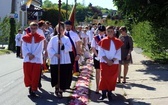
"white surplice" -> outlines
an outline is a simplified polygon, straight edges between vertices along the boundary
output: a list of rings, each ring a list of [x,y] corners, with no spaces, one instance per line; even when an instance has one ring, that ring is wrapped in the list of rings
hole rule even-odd
[[[72,46],[70,41],[68,37],[66,36],[61,37],[60,39],[62,42],[64,46],[64,50],[60,50],[60,56],[61,54],[60,60],[60,64],[70,64],[71,62],[70,58],[69,51],[72,51]],[[50,40],[47,47],[48,55],[48,56],[50,60],[50,64],[58,64],[58,58],[54,55],[58,53],[58,44],[59,38],[58,40],[58,35],[55,36],[53,36]]]
[[[22,41],[22,50],[23,58],[24,62],[28,62],[40,64],[43,64],[42,54],[44,47],[44,40],[40,41],[39,43],[35,43],[34,41],[34,37],[33,36],[32,41],[31,43],[28,43],[24,41]],[[29,56],[26,54],[31,53],[36,57],[31,60],[29,60]]]
[[[119,60],[121,60],[121,48],[117,50],[116,49],[113,41],[111,41],[110,44],[110,50],[109,51],[104,49],[100,47],[99,48],[98,53],[99,51],[98,56],[100,58],[100,62],[108,63],[101,57],[105,56],[109,59],[112,60],[114,58],[118,59],[114,61],[114,64],[119,64]]]

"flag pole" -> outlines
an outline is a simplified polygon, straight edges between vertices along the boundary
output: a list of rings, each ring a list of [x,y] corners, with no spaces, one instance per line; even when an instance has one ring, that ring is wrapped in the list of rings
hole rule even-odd
[[[61,18],[60,20],[61,16],[61,0],[59,0],[58,3],[59,12],[58,19],[59,28],[58,31],[58,37],[60,41],[60,34],[61,36],[60,27],[61,20],[60,22]],[[60,58],[58,58],[58,87],[60,93]],[[60,56],[60,43],[58,41],[58,53]]]

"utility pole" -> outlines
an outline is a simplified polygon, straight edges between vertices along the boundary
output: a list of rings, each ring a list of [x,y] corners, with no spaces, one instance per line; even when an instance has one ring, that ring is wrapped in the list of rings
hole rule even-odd
[[[14,17],[10,17],[10,34],[9,38],[8,49],[14,51],[15,51],[15,35],[16,29],[16,25]],[[16,7],[15,3],[16,5],[16,0],[12,0],[11,5],[11,14],[14,14],[15,12],[15,5]]]
[[[61,0],[59,0],[58,3],[59,13],[58,18],[58,22],[59,26],[58,29],[59,27],[58,32],[58,37],[60,41],[60,39],[61,31],[60,33],[61,29],[60,30],[61,25],[60,27],[61,19]],[[60,58],[58,58],[58,87],[60,93],[61,88],[60,90]],[[58,41],[58,54],[60,54],[60,43]],[[59,93],[58,98],[59,97],[62,97]]]
[[[68,18],[68,0],[66,0],[66,21]]]

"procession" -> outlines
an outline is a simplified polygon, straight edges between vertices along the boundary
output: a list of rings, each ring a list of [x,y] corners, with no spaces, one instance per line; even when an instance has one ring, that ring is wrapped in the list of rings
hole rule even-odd
[[[102,1],[74,0],[17,0],[5,1],[5,0],[0,2],[0,6],[5,9],[0,12],[0,104],[3,105],[98,105],[162,105],[166,105],[167,101],[167,91],[166,87],[168,82],[167,77],[168,72],[167,59],[167,32],[166,19],[162,19],[161,16],[164,17],[164,9],[158,9],[151,7],[155,4],[160,5],[161,8],[167,5],[162,1],[160,3],[149,0],[142,2],[137,1],[135,4],[130,1],[108,0],[102,4]],[[162,11],[158,15],[152,16],[150,9]]]

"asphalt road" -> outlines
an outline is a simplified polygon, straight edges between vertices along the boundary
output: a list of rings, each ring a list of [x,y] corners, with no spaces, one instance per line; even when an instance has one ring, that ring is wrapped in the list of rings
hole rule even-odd
[[[67,90],[63,95],[64,95],[64,98],[61,99],[56,97],[54,94],[54,88],[51,87],[50,80],[50,73],[45,73],[42,77],[42,89],[37,92],[39,93],[36,93],[40,96],[37,98],[32,98],[30,97],[28,92],[28,88],[25,87],[23,81],[23,76],[22,63],[22,59],[16,58],[15,54],[10,54],[6,55],[1,55],[0,58],[0,105],[67,105],[70,99],[70,97],[69,97],[72,92],[71,90]],[[74,84],[73,82],[72,85]]]

